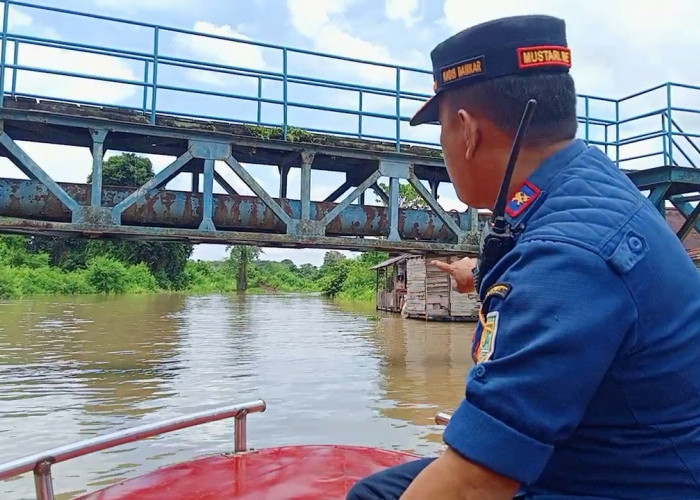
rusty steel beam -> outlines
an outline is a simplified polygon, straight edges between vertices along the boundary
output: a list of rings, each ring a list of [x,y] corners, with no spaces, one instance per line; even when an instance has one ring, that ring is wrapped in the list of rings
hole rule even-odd
[[[195,229],[137,227],[139,226],[91,225],[75,223],[38,221],[5,217],[0,217],[0,233],[34,235],[38,234],[57,237],[76,237],[120,239],[154,241],[187,241],[194,244],[208,243],[229,245],[240,244],[285,248],[311,248],[362,251],[370,251],[375,250],[419,254],[434,252],[463,256],[477,257],[479,249],[478,245],[469,244],[438,243],[430,241],[391,241],[386,239],[337,237],[331,236],[293,238],[285,234],[278,234],[230,231],[202,231]]]
[[[203,194],[160,189],[147,192],[124,211],[121,218],[121,226],[151,227],[155,237],[159,230],[170,235],[173,228],[196,229],[201,226],[203,211]],[[0,179],[0,216],[48,222],[71,222],[71,213],[55,195],[40,182],[31,180],[9,179]],[[229,231],[286,234],[286,224],[258,197],[215,194],[213,198],[212,219],[214,225],[219,232]],[[371,237],[389,236],[390,216],[388,207],[348,205],[328,224],[326,236]],[[398,231],[405,245],[420,241],[453,244],[457,241],[455,235],[433,210],[400,210],[398,216]],[[134,193],[134,188],[104,186],[101,198],[105,207],[114,207]],[[89,205],[91,198],[91,186],[87,184],[60,183],[62,189],[80,205]],[[310,216],[312,220],[320,220],[332,213],[339,204],[324,202],[310,202]],[[294,220],[301,217],[301,204],[299,200],[275,199],[283,211]],[[468,213],[448,212],[447,216],[463,231],[469,231],[471,223]]]

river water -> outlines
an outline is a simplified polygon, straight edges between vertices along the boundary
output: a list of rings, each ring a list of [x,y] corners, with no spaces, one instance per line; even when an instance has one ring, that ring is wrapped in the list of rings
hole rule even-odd
[[[99,434],[196,411],[259,398],[267,402],[266,412],[248,416],[248,445],[255,448],[288,444],[337,443],[375,446],[429,455],[441,450],[441,429],[433,421],[436,411],[455,408],[463,396],[466,371],[470,368],[469,346],[474,323],[437,323],[406,319],[374,311],[373,306],[361,307],[336,304],[315,296],[291,295],[240,296],[236,295],[151,295],[147,296],[46,298],[0,303],[0,462]],[[54,488],[61,500],[195,456],[233,450],[233,420],[227,420],[178,431],[53,466]],[[17,479],[0,482],[0,498],[10,500],[35,498],[30,472]]]

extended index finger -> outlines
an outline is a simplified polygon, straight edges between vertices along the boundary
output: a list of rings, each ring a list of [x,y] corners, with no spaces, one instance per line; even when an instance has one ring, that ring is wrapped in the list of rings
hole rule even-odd
[[[454,271],[454,267],[453,264],[452,264],[437,260],[432,260],[430,264],[434,265],[444,272],[451,273]]]

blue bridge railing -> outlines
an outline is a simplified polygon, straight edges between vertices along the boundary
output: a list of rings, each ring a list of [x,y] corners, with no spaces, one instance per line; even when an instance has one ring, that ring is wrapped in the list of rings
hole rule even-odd
[[[399,152],[404,145],[439,146],[437,126],[409,127],[407,122],[418,107],[431,95],[432,77],[429,70],[365,60],[359,57],[343,57],[229,36],[221,27],[202,25],[190,30],[11,0],[3,0],[2,51],[0,55],[0,84],[3,90],[0,106],[8,96],[63,100],[88,105],[113,106],[144,112],[154,124],[159,114],[201,119],[225,121],[280,128],[286,138],[294,126],[312,132],[391,142]],[[621,168],[634,169],[663,165],[700,166],[700,108],[700,87],[670,82],[619,99],[579,94],[579,137],[602,148]],[[42,22],[25,22],[35,16],[53,26],[57,22],[79,22],[85,29],[71,31],[69,40],[59,36],[55,29],[38,29]]]

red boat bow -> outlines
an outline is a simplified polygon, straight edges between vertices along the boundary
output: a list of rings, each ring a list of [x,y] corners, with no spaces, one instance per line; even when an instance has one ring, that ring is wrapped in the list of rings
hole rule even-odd
[[[290,499],[329,500],[344,499],[348,490],[360,479],[374,472],[418,458],[411,454],[365,447],[330,445],[274,447],[245,453],[212,456],[168,467],[134,478],[82,497],[77,500],[212,500],[235,499],[239,500]]]

